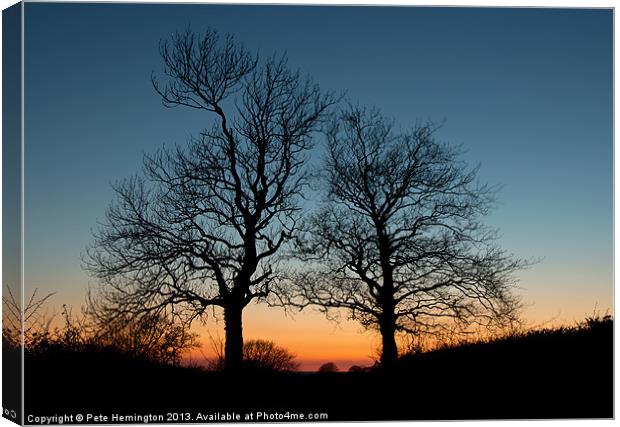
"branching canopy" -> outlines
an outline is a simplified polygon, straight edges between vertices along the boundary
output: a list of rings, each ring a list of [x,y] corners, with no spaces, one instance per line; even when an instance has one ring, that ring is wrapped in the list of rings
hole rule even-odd
[[[84,257],[85,267],[104,284],[97,296],[98,309],[118,313],[162,312],[190,321],[205,314],[210,306],[224,306],[233,300],[242,307],[254,299],[267,297],[277,276],[277,253],[293,236],[297,228],[299,212],[298,199],[307,181],[304,165],[306,154],[313,144],[312,137],[324,114],[335,101],[331,95],[322,95],[317,85],[288,68],[286,58],[272,58],[261,62],[230,36],[222,40],[214,30],[199,36],[189,31],[175,36],[159,46],[164,65],[163,80],[153,77],[153,85],[167,107],[183,106],[206,111],[214,120],[213,125],[191,139],[187,147],[165,148],[154,154],[145,156],[142,174],[119,182],[114,188],[116,196]]]
[[[493,204],[494,189],[477,181],[477,168],[469,168],[459,159],[460,151],[434,140],[435,127],[430,124],[419,124],[407,131],[399,131],[377,111],[351,106],[332,121],[327,131],[327,153],[324,170],[326,186],[325,199],[321,208],[309,222],[299,248],[308,267],[298,275],[292,301],[298,306],[316,305],[329,315],[335,309],[347,309],[351,317],[367,327],[379,326],[392,311],[396,331],[429,332],[457,323],[466,328],[476,323],[486,325],[515,321],[520,301],[511,293],[515,280],[512,272],[525,266],[527,262],[515,258],[496,246],[496,231],[483,225],[481,220]]]

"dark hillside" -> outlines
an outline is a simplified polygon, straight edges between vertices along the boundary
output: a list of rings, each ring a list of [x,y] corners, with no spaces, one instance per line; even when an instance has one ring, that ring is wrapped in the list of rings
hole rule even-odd
[[[112,351],[94,349],[77,353],[58,349],[27,357],[26,362],[26,414],[79,413],[147,413],[188,412],[195,423],[198,412],[207,413],[233,411],[242,414],[261,411],[269,413],[327,413],[330,420],[465,419],[504,418],[609,418],[613,416],[613,323],[610,317],[587,322],[577,327],[536,331],[492,341],[469,344],[401,357],[396,371],[389,375],[377,369],[366,372],[317,374],[248,372],[236,377],[216,372],[158,364]],[[283,417],[281,421],[294,421]]]

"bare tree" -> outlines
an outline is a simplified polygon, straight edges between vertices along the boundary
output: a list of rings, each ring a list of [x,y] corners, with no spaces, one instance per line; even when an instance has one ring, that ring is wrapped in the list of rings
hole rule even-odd
[[[164,79],[153,78],[153,86],[167,107],[182,106],[202,111],[213,120],[213,125],[191,140],[186,148],[164,149],[144,159],[143,175],[128,179],[115,186],[116,201],[112,203],[85,256],[85,266],[102,284],[98,298],[109,314],[156,312],[174,316],[188,323],[205,315],[210,307],[222,307],[225,321],[225,360],[227,370],[240,368],[243,359],[242,311],[251,301],[267,297],[277,276],[277,257],[280,250],[296,233],[299,215],[299,198],[307,182],[304,164],[306,155],[313,144],[312,136],[334,99],[330,94],[321,94],[319,87],[289,68],[285,57],[260,61],[230,36],[222,40],[214,30],[200,35],[189,32],[175,35],[160,45]]]
[[[515,282],[512,273],[527,264],[496,247],[496,231],[486,227],[480,222],[493,203],[494,188],[477,183],[477,168],[468,168],[457,149],[436,142],[433,136],[436,129],[430,124],[417,125],[410,130],[400,131],[378,111],[349,106],[327,128],[327,152],[325,166],[326,196],[319,211],[311,218],[299,249],[307,268],[297,276],[291,303],[301,308],[317,304],[328,316],[342,308],[365,327],[378,329],[382,338],[381,365],[392,367],[398,356],[396,332],[428,333],[456,325],[467,327],[515,320],[520,301],[510,292]]]

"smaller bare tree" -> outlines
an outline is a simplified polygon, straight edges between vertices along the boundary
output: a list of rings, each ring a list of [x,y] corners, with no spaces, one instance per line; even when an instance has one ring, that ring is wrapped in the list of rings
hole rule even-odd
[[[382,336],[381,364],[385,367],[393,366],[398,356],[395,333],[435,333],[456,325],[465,331],[475,325],[507,324],[517,319],[519,299],[511,292],[516,281],[512,273],[528,264],[496,246],[497,232],[480,222],[494,202],[494,189],[477,181],[477,168],[469,168],[460,158],[459,150],[434,141],[434,126],[426,124],[416,125],[411,130],[399,131],[379,111],[350,106],[336,117],[327,129],[327,154],[324,166],[325,198],[321,208],[310,220],[299,246],[299,255],[306,263],[293,288],[291,304],[301,308],[316,305],[328,315],[334,311],[347,310],[351,318],[368,328],[376,328]]]

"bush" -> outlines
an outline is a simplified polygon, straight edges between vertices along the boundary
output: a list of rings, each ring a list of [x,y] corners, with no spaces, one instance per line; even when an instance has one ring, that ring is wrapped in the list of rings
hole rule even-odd
[[[156,362],[168,364],[180,365],[182,353],[198,346],[196,334],[190,333],[187,327],[177,322],[173,319],[157,313],[145,313],[139,316],[118,316],[106,324],[99,325],[93,339],[98,346],[113,347],[125,353],[146,358]]]
[[[244,360],[247,367],[253,369],[280,371],[292,371],[297,369],[299,365],[295,360],[295,356],[283,348],[270,341],[257,339],[244,343]]]
[[[249,370],[260,371],[294,371],[300,366],[295,360],[296,356],[284,348],[277,346],[274,342],[260,339],[250,340],[244,342],[243,352],[244,356],[244,368]],[[217,350],[218,356],[207,366],[211,370],[224,370],[224,358],[221,344]]]
[[[332,362],[328,362],[320,366],[318,372],[323,373],[330,373],[337,372],[340,370],[339,369],[336,364]]]
[[[2,332],[3,350],[18,350],[22,344],[21,326],[22,320],[24,325],[23,342],[26,355],[46,357],[52,354],[86,353],[93,354],[117,354],[146,360],[157,363],[179,365],[183,351],[197,346],[197,335],[189,332],[186,326],[169,317],[155,313],[146,313],[136,316],[127,315],[108,318],[98,317],[89,312],[75,317],[67,306],[63,305],[62,318],[63,324],[52,327],[53,316],[49,316],[43,309],[45,303],[53,294],[39,297],[36,288],[26,303],[23,311],[8,287],[3,300],[4,315]]]

